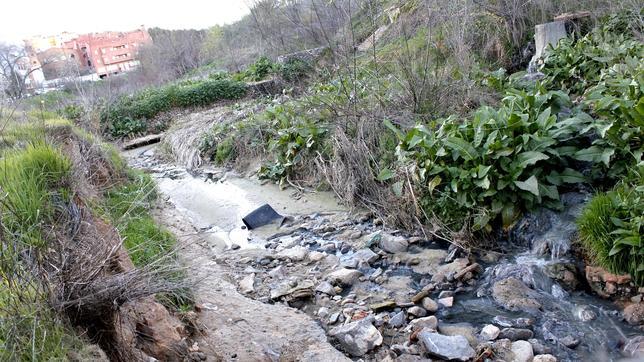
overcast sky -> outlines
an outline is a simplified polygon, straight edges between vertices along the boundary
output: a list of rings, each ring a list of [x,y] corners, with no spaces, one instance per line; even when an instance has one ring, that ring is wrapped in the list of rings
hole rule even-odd
[[[156,26],[169,29],[204,28],[219,24],[231,23],[239,19],[248,12],[248,0],[106,0],[102,1],[74,0],[0,0],[0,41],[16,43],[30,35],[52,35],[63,31],[83,33],[111,30],[131,30],[143,25],[149,28]]]

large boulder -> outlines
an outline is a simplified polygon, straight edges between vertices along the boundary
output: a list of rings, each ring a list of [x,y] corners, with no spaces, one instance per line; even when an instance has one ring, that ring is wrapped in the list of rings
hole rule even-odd
[[[463,336],[447,336],[437,333],[435,333],[424,330],[418,336],[419,340],[428,353],[436,357],[447,360],[467,361],[475,357],[475,350],[470,345],[467,339]]]
[[[383,341],[383,338],[377,328],[373,326],[373,317],[368,317],[361,320],[333,328],[329,331],[329,335],[337,340],[345,351],[353,356],[358,357],[364,356],[368,352],[374,348],[381,345]]]
[[[495,282],[492,288],[492,296],[497,303],[503,307],[511,311],[527,311],[534,312],[541,308],[541,304],[537,300],[539,296],[537,292],[527,286],[521,281],[513,277],[512,277]]]

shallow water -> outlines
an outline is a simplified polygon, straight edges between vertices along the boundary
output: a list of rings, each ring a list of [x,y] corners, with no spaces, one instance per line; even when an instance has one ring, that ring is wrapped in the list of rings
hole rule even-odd
[[[571,246],[561,240],[572,231],[565,225],[553,224],[545,235],[531,236],[530,244],[522,248],[522,252],[510,255],[493,264],[482,265],[487,269],[471,291],[457,294],[453,308],[439,310],[437,316],[445,323],[469,322],[478,328],[491,323],[494,316],[521,317],[531,317],[536,320],[533,329],[536,338],[544,342],[561,361],[611,361],[620,359],[619,350],[620,344],[627,338],[640,335],[639,331],[621,321],[618,313],[610,303],[583,291],[567,292],[543,271],[550,264],[563,262]],[[192,174],[181,168],[156,162],[151,156],[155,147],[148,147],[130,152],[129,156],[139,162],[138,167],[148,169],[157,181],[159,189],[166,200],[191,219],[214,249],[223,250],[236,244],[243,248],[263,249],[268,236],[284,230],[274,224],[250,231],[243,228],[242,218],[261,205],[268,203],[281,215],[301,215],[329,212],[343,212],[347,209],[339,204],[332,193],[324,192],[294,196],[292,189],[286,191],[273,184],[263,184],[257,179],[242,178],[230,173],[219,175]],[[509,276],[516,276],[539,292],[539,301],[543,306],[543,311],[533,315],[526,312],[510,312],[498,306],[488,293],[493,282]],[[420,291],[428,274],[418,274],[408,267],[399,266],[389,271],[391,277],[411,277],[411,283],[407,287]],[[566,336],[577,338],[583,342],[575,349],[566,348],[559,341]],[[594,312],[596,319],[589,321],[582,321],[579,316],[583,310]],[[369,276],[378,266],[387,271],[388,266],[376,264],[371,268],[360,271]],[[439,247],[435,244],[412,248],[418,252]],[[369,282],[373,292],[386,292],[381,285]],[[342,254],[338,251],[337,255],[341,261],[350,258],[353,252]],[[314,251],[322,242],[320,238],[319,243],[308,246]],[[540,222],[552,222],[544,217]],[[324,243],[333,242],[332,238],[323,241]]]

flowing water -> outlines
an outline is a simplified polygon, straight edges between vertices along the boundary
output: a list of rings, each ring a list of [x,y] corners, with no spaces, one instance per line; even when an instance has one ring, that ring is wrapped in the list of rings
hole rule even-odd
[[[638,330],[621,322],[618,311],[609,303],[586,292],[581,281],[581,291],[568,291],[549,276],[549,270],[560,265],[573,265],[577,262],[570,256],[570,242],[575,231],[574,220],[587,196],[581,194],[564,195],[565,211],[561,213],[545,211],[529,216],[516,227],[505,245],[504,250],[513,250],[494,263],[481,263],[485,270],[474,287],[456,295],[454,308],[440,309],[437,315],[441,321],[451,323],[466,322],[480,328],[500,316],[512,318],[526,317],[534,319],[534,337],[544,342],[561,361],[610,361],[619,359],[619,348],[625,339],[642,334]],[[162,195],[180,211],[191,219],[216,250],[228,249],[234,244],[244,248],[264,248],[267,237],[279,231],[278,227],[264,227],[251,233],[242,227],[242,217],[264,203],[270,203],[278,212],[290,215],[346,211],[330,193],[317,193],[295,198],[292,191],[284,191],[272,184],[262,185],[256,180],[237,177],[229,173],[211,172],[190,173],[184,169],[153,160],[154,146],[132,151],[128,155],[136,167],[148,170],[156,180]],[[491,286],[496,282],[513,276],[537,291],[542,310],[534,313],[528,311],[510,312],[500,307],[490,295]],[[420,290],[429,276],[417,273],[407,266],[398,266],[389,271],[392,277],[403,276],[412,277],[411,288]],[[419,254],[446,246],[430,242],[410,248],[410,252]],[[369,276],[379,268],[387,270],[390,266],[377,263],[361,271]],[[565,338],[577,339],[582,343],[574,349],[564,346]],[[350,259],[354,251],[337,252],[340,262]],[[373,283],[372,291],[382,291],[383,286]],[[311,242],[309,247],[314,251],[321,243]],[[315,240],[315,236],[309,234],[308,238]]]

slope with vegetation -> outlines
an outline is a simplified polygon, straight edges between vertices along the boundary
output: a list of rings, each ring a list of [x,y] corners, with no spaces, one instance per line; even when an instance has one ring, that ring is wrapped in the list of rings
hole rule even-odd
[[[160,304],[155,302],[154,294],[171,309],[177,309],[185,300],[177,297],[185,285],[180,267],[172,255],[173,237],[155,224],[147,212],[154,194],[152,181],[148,177],[128,171],[118,153],[111,147],[65,120],[54,118],[21,119],[14,114],[13,119],[2,119],[0,141],[0,237],[3,246],[0,261],[0,360],[106,360],[130,360],[148,355],[161,359],[171,358],[181,351],[182,336],[177,333],[184,327]],[[146,328],[151,337],[145,341],[136,341],[139,328]],[[179,329],[168,334],[163,323]]]

